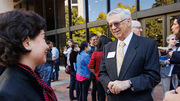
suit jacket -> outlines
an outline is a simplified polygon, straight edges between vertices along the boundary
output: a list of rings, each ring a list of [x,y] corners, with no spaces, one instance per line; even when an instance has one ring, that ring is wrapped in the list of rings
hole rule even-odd
[[[160,77],[159,58],[157,45],[155,40],[143,37],[136,36],[134,33],[131,39],[125,55],[124,58],[119,77],[117,75],[117,70],[116,55],[112,58],[107,58],[109,52],[114,52],[116,53],[117,44],[118,40],[115,41],[106,45],[105,46],[103,50],[103,56],[101,62],[99,77],[100,80],[106,92],[107,90],[107,86],[110,81],[120,80],[121,81],[130,79],[133,85],[134,90],[128,89],[124,91],[120,92],[120,94],[112,94],[108,95],[108,101],[153,101],[153,99],[151,95],[152,88],[154,88],[160,81]]]
[[[180,48],[180,44],[178,48],[177,46],[177,50],[173,52],[172,56],[170,60],[170,63],[173,64],[174,64],[174,68],[173,69],[172,74],[177,74],[178,71],[180,74],[180,49],[179,51]]]
[[[12,66],[14,67],[8,67],[0,77],[0,101],[44,101],[43,91],[41,86],[39,84],[34,76],[21,68],[17,66]]]

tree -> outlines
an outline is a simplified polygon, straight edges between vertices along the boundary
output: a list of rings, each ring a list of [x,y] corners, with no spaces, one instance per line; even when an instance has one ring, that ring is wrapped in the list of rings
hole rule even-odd
[[[163,34],[162,31],[162,20],[163,19],[160,18],[156,19],[146,20],[146,36],[149,38],[155,39],[158,45],[158,46],[162,46],[163,45],[162,42],[163,42],[162,35]]]
[[[116,8],[115,6],[115,9],[118,8],[120,8],[129,9],[132,14],[136,9],[136,5],[134,3],[134,6],[133,4],[131,8],[129,5],[125,6],[122,5],[122,1],[121,3],[118,3]]]
[[[107,25],[103,26],[100,26],[92,28],[89,29],[90,34],[91,33],[94,33],[98,35],[96,36],[107,35]],[[101,14],[100,12],[98,18],[95,19],[98,20],[106,19],[106,17],[107,13],[105,13],[101,12]]]
[[[71,8],[72,26],[81,24],[85,23],[85,19],[80,16],[78,16],[78,12],[76,8]],[[75,42],[79,44],[83,41],[87,40],[86,39],[85,29],[82,30],[74,31],[73,30],[72,35],[74,42]],[[66,27],[70,26],[69,25],[68,10],[68,6],[65,6],[65,11],[66,23]],[[69,32],[67,32],[66,35],[66,43],[69,38]]]
[[[165,5],[171,4],[177,1],[178,0],[154,0],[157,2],[153,4],[152,7],[152,8]]]

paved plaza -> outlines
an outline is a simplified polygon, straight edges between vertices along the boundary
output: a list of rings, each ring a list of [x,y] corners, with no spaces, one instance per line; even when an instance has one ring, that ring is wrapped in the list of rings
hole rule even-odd
[[[69,89],[67,88],[69,85],[70,79],[70,75],[66,74],[64,71],[65,67],[64,69],[64,66],[60,66],[59,76],[59,80],[51,83],[53,89],[55,89],[55,93],[58,99],[58,101],[70,101],[69,96]],[[154,101],[161,101],[163,100],[162,95],[162,87],[163,86],[160,85],[156,86],[156,87],[153,93],[153,95]],[[91,98],[91,91],[89,91],[88,97],[88,101],[92,101]],[[76,101],[78,100],[73,100]]]

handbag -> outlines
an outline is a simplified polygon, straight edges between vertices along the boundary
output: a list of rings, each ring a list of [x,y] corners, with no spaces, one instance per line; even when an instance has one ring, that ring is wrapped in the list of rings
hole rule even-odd
[[[70,66],[67,65],[65,69],[65,73],[70,74]]]

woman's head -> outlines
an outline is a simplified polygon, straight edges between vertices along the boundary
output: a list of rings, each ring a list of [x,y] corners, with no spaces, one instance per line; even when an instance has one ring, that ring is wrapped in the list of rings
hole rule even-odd
[[[68,42],[69,47],[73,47],[72,46],[74,42],[72,39],[69,39]]]
[[[98,41],[97,47],[97,51],[103,51],[103,49],[104,45],[108,43],[109,41],[109,40],[106,36],[102,35],[102,37],[101,35]]]
[[[77,43],[73,43],[72,46],[72,50],[77,51],[79,50],[77,50],[78,48],[78,44]]]
[[[84,51],[83,50],[87,52],[87,51],[89,48],[90,47],[88,42],[87,41],[83,41],[80,46],[80,52]]]
[[[176,15],[174,22],[173,21],[173,26],[171,28],[173,32],[173,35],[174,33],[179,40],[180,38],[180,15],[178,15],[177,17]]]
[[[26,12],[24,11],[18,10],[14,10],[12,11],[11,11],[3,13],[0,14],[0,64],[7,66],[13,65],[21,61],[22,57],[31,53],[31,59],[36,58],[32,56],[38,55],[35,57],[37,57],[42,54],[46,54],[45,53],[47,46],[47,45],[45,42],[44,35],[45,21],[44,19],[37,14],[31,11]],[[41,54],[33,54],[35,53],[39,53],[42,52]],[[42,50],[37,50],[40,49]]]
[[[168,46],[175,46],[177,42],[176,37],[176,35],[172,34],[168,36],[167,36],[166,40],[168,44]]]

